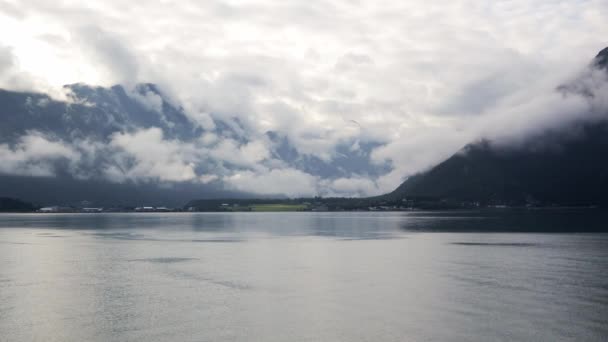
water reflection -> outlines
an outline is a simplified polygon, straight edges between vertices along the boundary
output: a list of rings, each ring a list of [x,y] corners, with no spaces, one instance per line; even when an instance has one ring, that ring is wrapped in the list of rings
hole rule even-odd
[[[341,213],[158,213],[69,214],[24,214],[2,215],[0,222],[0,228],[51,228],[65,230],[90,230],[111,231],[152,230],[159,229],[175,231],[188,230],[205,233],[220,233],[227,235],[234,233],[261,233],[280,236],[320,236],[342,238],[389,238],[404,232],[608,232],[608,212],[591,209],[547,210],[494,210],[431,212],[389,212],[373,213],[369,212]]]
[[[596,209],[554,209],[538,210],[515,209],[511,210],[490,210],[468,211],[435,212],[430,215],[424,212],[412,214],[400,223],[400,229],[404,231],[435,232],[544,232],[565,233],[608,232],[608,212]]]
[[[446,340],[489,341],[570,340],[603,341],[608,334],[608,277],[608,234],[571,234],[599,228],[602,215],[598,213],[566,212],[530,212],[519,216],[506,212],[311,213],[165,214],[110,214],[0,215],[0,330],[3,341],[45,340],[127,341],[365,341]],[[525,229],[548,231],[553,234],[519,233]]]

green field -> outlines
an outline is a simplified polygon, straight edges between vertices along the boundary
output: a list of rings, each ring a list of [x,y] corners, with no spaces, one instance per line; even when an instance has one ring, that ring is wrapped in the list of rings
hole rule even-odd
[[[261,212],[275,212],[296,211],[301,211],[307,208],[307,206],[303,204],[255,204],[250,206],[252,211]]]

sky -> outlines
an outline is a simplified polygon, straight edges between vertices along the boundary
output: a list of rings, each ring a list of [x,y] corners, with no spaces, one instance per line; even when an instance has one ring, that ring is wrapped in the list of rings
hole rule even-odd
[[[62,85],[80,82],[104,87],[119,83],[129,88],[140,82],[154,83],[185,109],[192,122],[209,129],[213,118],[239,118],[250,141],[245,145],[216,144],[208,153],[222,159],[239,154],[251,168],[219,176],[235,190],[314,196],[323,187],[329,195],[371,195],[391,191],[410,175],[428,169],[472,141],[487,138],[512,143],[545,129],[556,127],[576,119],[591,108],[607,105],[605,95],[592,102],[576,97],[564,97],[554,89],[565,82],[580,79],[593,56],[608,44],[608,0],[520,0],[498,1],[453,0],[409,1],[318,0],[296,1],[253,0],[229,1],[86,1],[0,0],[0,87],[13,90],[41,91],[62,99]],[[390,163],[391,170],[377,177],[354,174],[346,178],[324,179],[284,165],[269,165],[267,145],[263,136],[268,130],[284,133],[299,152],[331,161],[339,144],[377,144],[370,157],[374,164]],[[154,130],[115,136],[114,144],[133,154],[138,142],[162,145],[171,160],[180,155],[191,155],[192,144],[166,140]],[[178,160],[176,168],[163,167],[181,180],[198,180],[216,175],[198,175],[188,161]],[[36,142],[43,138],[35,134],[23,138]],[[602,79],[598,87],[606,94]],[[143,161],[158,166],[160,161]],[[15,150],[3,152],[9,158]]]

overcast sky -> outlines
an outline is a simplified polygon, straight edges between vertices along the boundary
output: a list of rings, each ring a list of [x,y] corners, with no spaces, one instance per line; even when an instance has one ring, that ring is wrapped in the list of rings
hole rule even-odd
[[[555,86],[578,77],[594,55],[608,44],[608,0],[526,0],[492,1],[466,0],[395,1],[333,0],[279,1],[264,0],[218,1],[128,1],[118,0],[86,1],[0,0],[0,88],[44,91],[60,96],[61,85],[79,82],[105,86],[117,83],[130,86],[138,82],[155,82],[187,110],[188,115],[202,127],[210,126],[209,115],[241,118],[252,140],[250,154],[266,156],[263,145],[256,145],[255,137],[272,130],[286,134],[300,153],[317,155],[328,160],[334,157],[336,144],[349,140],[382,143],[371,156],[376,163],[391,162],[394,170],[379,178],[366,181],[363,176],[337,180],[320,180],[293,169],[264,167],[224,177],[238,190],[260,191],[266,188],[296,196],[320,185],[331,187],[338,193],[380,193],[395,188],[408,175],[426,169],[455,152],[465,144],[483,137],[511,140],[572,119],[591,105],[580,99],[563,97],[555,92]],[[162,140],[158,135],[142,132],[137,137]],[[172,151],[180,151],[180,145],[171,145]]]

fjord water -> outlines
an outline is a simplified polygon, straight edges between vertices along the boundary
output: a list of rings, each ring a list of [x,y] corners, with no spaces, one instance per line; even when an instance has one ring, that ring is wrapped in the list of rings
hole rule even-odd
[[[608,339],[608,240],[606,215],[593,211],[490,211],[478,212],[344,213],[186,213],[164,214],[0,214],[0,341],[528,341],[600,341]]]

